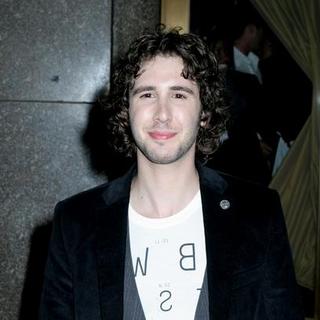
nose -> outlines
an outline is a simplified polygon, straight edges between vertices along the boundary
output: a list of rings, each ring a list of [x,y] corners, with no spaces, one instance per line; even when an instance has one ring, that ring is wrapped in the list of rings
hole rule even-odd
[[[171,119],[171,115],[170,100],[165,97],[158,97],[157,102],[155,109],[154,116],[154,120],[158,122],[163,123],[167,122]]]

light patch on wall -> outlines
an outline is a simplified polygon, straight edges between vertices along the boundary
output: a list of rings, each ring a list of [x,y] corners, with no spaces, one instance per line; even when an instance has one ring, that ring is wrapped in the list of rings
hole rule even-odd
[[[189,32],[190,20],[190,0],[161,0],[161,23],[165,24],[169,28],[175,27],[177,26],[182,27],[182,32],[186,33]]]

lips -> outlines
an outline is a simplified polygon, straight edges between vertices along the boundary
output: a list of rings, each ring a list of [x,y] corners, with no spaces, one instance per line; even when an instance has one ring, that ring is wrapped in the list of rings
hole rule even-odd
[[[158,140],[167,140],[173,138],[176,134],[175,132],[163,131],[153,131],[149,132],[149,134],[153,139]]]

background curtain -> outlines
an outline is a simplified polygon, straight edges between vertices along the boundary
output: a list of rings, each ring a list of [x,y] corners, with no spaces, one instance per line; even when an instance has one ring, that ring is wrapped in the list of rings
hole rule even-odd
[[[272,181],[271,186],[279,191],[287,223],[288,231],[293,253],[297,279],[301,285],[315,290],[316,298],[316,319],[320,320],[320,221],[319,204],[320,200],[319,187],[319,175],[320,111],[320,0],[250,0],[269,24],[293,57],[313,83],[313,103],[311,115],[289,152],[283,164]]]

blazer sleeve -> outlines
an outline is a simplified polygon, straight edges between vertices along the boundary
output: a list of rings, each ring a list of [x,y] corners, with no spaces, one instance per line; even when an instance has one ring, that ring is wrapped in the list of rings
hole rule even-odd
[[[62,229],[62,216],[61,203],[56,206],[54,217],[52,233],[49,248],[47,261],[44,278],[44,284],[40,303],[39,320],[57,319],[61,320],[74,319],[73,310],[73,294],[72,275],[70,263],[65,245]]]
[[[263,292],[266,311],[268,319],[273,320],[304,320],[301,301],[298,292],[298,291],[292,259],[290,247],[287,234],[286,226],[279,197],[277,193],[273,190],[271,199],[272,207],[272,219],[269,231],[269,241],[264,273],[264,288]]]

